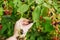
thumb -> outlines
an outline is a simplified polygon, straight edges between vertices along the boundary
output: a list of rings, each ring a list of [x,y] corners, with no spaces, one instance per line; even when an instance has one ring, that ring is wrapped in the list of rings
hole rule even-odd
[[[34,24],[32,23],[31,22],[30,24],[26,26],[30,27]]]

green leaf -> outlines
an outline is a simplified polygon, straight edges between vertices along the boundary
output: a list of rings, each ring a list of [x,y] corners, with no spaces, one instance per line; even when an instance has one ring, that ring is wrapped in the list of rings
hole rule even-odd
[[[6,32],[7,26],[7,25],[2,24],[3,26],[2,31],[1,29],[0,34],[4,34],[5,30]]]
[[[39,26],[41,24],[39,23],[40,15],[41,7],[39,6],[37,6],[33,12],[32,15],[33,21],[36,22],[36,26]]]
[[[3,9],[4,8],[0,7],[0,16],[4,15],[3,14]]]
[[[45,28],[46,33],[47,32],[51,32],[53,29],[53,27],[54,26],[50,25],[50,23],[46,23]]]
[[[30,5],[34,0],[28,0],[28,4]]]
[[[49,4],[45,3],[43,3],[43,7],[44,6],[48,8],[52,8],[51,7]]]
[[[51,24],[51,19],[49,17],[45,17],[44,18],[46,21],[47,22],[43,22],[42,25],[43,27],[45,32],[50,32],[55,29],[53,27]]]
[[[13,1],[9,1],[9,3],[8,4],[13,7],[14,6]]]
[[[48,14],[48,8],[46,7],[42,7],[41,12],[40,16],[41,15],[42,16],[47,16]]]
[[[38,37],[38,39],[36,40],[43,40],[43,37]]]
[[[40,17],[40,13],[41,9],[40,6],[37,6],[33,12],[32,15],[34,23],[35,22],[37,22],[38,21]]]
[[[29,7],[27,4],[24,4],[20,6],[18,10],[19,11],[21,12],[19,13],[23,13],[27,11]]]
[[[15,8],[16,6],[18,1],[17,0],[13,0],[14,6]]]
[[[18,9],[19,8],[22,6],[22,2],[19,0],[18,0],[17,5]]]
[[[48,3],[51,4],[52,4],[52,0],[48,0]]]
[[[36,1],[37,4],[41,4],[45,1],[41,0],[36,0]]]
[[[12,26],[13,28],[12,24],[13,25],[12,23],[11,16],[2,16],[2,27],[3,25],[1,32],[0,30],[1,34],[5,35],[4,34],[8,36],[11,36],[12,34],[13,33],[12,30],[13,32],[12,28],[13,30]],[[12,33],[11,33],[11,32],[12,32]]]
[[[3,27],[1,31],[2,34],[6,31],[9,26],[8,24],[10,20],[9,17],[5,16],[3,16],[2,19],[2,25]]]

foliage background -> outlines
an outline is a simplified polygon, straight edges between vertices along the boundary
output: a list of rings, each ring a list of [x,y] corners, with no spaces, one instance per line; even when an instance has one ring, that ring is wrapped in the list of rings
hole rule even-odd
[[[26,36],[27,38],[27,40],[51,40],[51,37],[58,35],[56,36],[60,35],[56,33],[54,28],[52,24],[51,25],[51,21],[52,21],[50,17],[51,17],[51,13],[50,15],[49,12],[53,13],[54,15],[53,15],[55,18],[57,17],[58,18],[59,21],[60,19],[59,17],[60,17],[60,16],[57,16],[55,17],[54,14],[55,15],[59,15],[60,11],[60,1],[58,0],[0,0],[0,22],[2,26],[2,29],[0,30],[0,34],[2,37],[6,37],[7,38],[13,35],[14,27],[16,21],[22,17],[27,18],[33,21],[34,23],[34,24],[30,30],[28,32]],[[12,11],[10,15],[9,13],[5,14],[4,11],[5,9],[6,9],[10,11],[8,12]],[[4,3],[6,7],[4,10],[4,8],[2,6]],[[49,14],[49,16],[47,15]],[[51,10],[52,9],[54,10]]]

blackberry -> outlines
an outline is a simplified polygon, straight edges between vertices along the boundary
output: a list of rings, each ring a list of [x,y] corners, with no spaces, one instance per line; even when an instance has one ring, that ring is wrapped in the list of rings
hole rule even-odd
[[[5,4],[2,4],[3,9],[5,6]]]
[[[21,0],[19,1],[25,2],[25,0]]]
[[[57,23],[60,25],[60,22]]]
[[[57,17],[56,19],[58,19]]]
[[[51,11],[50,15],[52,16],[53,14]]]

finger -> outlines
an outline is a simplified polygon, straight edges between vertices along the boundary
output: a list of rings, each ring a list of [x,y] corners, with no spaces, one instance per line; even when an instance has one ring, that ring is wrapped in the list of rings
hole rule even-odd
[[[26,26],[30,28],[31,26],[32,28],[33,23],[31,23]]]

